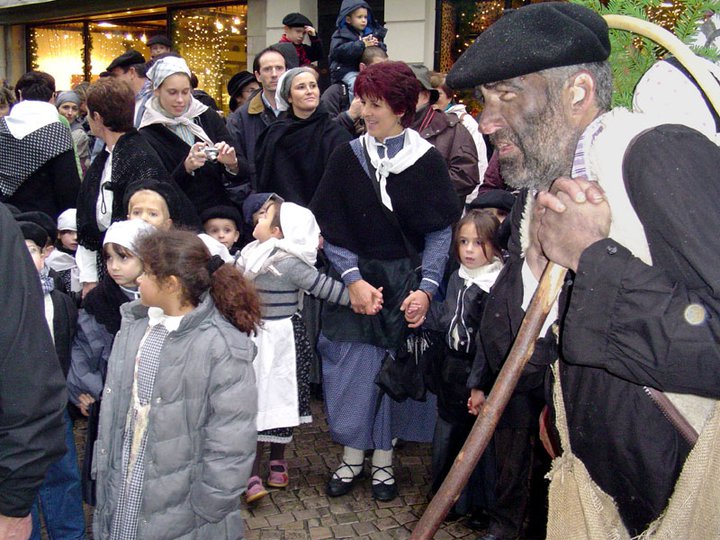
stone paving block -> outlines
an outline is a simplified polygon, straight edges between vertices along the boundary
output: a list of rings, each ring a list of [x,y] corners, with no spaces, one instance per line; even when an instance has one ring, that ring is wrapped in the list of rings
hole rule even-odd
[[[325,527],[329,527],[333,525],[337,524],[337,522],[335,516],[331,514],[329,514],[329,515],[321,517],[320,522],[321,526]]]
[[[309,533],[303,530],[304,531],[286,531],[284,536],[284,540],[307,540]]]
[[[278,526],[278,529],[285,531],[300,531],[298,530],[305,531],[307,528],[307,521],[293,521],[288,523],[284,524]],[[319,521],[313,525],[315,526],[319,526]]]
[[[381,531],[397,528],[398,522],[391,517],[387,517],[379,519],[375,522],[375,526]]]
[[[351,524],[353,529],[357,535],[365,535],[370,534],[377,531],[376,527],[374,526],[372,522],[368,521],[362,521],[357,523]]]
[[[247,529],[251,530],[264,528],[269,526],[267,519],[260,517],[255,518],[250,518],[246,520],[246,525]]]
[[[305,510],[300,510],[292,512],[294,519],[298,521],[302,521],[307,520],[313,518],[319,518],[320,515],[317,509],[303,509]]]
[[[282,540],[283,535],[281,531],[275,530],[261,530],[260,540]]]
[[[281,514],[270,516],[266,518],[269,525],[274,527],[296,521],[296,520],[292,513],[281,513]]]
[[[392,516],[400,525],[404,525],[411,522],[417,521],[418,519],[412,512],[406,511],[397,513]]]
[[[337,524],[344,524],[355,523],[359,521],[357,515],[352,512],[347,513],[339,514],[336,515]]]
[[[310,529],[310,538],[313,540],[321,540],[325,539],[332,538],[332,532],[330,528],[326,527],[315,527]]]
[[[447,532],[447,531],[441,529],[436,532],[434,536],[434,540],[453,540],[455,537]]]
[[[377,509],[375,513],[378,518],[383,518],[387,517],[392,516],[393,513],[391,509]]]
[[[306,498],[302,502],[303,506],[307,509],[311,509],[329,507],[330,504],[327,497],[314,496]]]
[[[352,526],[348,524],[342,524],[331,527],[333,534],[333,538],[355,538],[356,534]]]
[[[378,508],[399,508],[407,506],[404,502],[402,497],[398,497],[391,501],[377,501]]]

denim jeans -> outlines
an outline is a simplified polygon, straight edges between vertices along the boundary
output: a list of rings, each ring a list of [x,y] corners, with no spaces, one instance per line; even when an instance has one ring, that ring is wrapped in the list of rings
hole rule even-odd
[[[61,459],[51,465],[47,471],[44,481],[40,488],[36,502],[32,509],[32,516],[33,526],[31,540],[41,540],[41,526],[39,514],[41,508],[43,514],[49,539],[54,540],[85,540],[85,522],[82,502],[80,478],[72,429],[72,423],[66,409],[64,416],[67,452]]]

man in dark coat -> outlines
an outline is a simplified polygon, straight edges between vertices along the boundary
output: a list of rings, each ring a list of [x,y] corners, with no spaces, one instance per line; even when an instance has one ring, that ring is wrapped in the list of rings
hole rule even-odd
[[[1,305],[7,309],[0,329],[0,441],[0,538],[26,538],[30,536],[31,522],[29,514],[48,467],[65,453],[63,414],[67,399],[64,380],[44,315],[43,296],[39,279],[18,226],[6,207],[0,203],[0,295]]]
[[[55,219],[64,211],[74,207],[80,185],[79,168],[75,156],[70,130],[60,122],[57,111],[51,103],[55,90],[55,82],[52,76],[44,72],[32,71],[23,75],[16,84],[15,92],[19,101],[12,109],[10,115],[0,119],[0,174],[0,200],[11,204],[23,211],[40,210]]]
[[[696,397],[720,398],[720,350],[717,346],[720,320],[720,270],[716,262],[720,249],[716,231],[720,225],[720,149],[700,133],[680,125],[654,125],[652,121],[619,109],[611,111],[612,77],[607,59],[610,51],[607,25],[598,14],[575,4],[548,3],[525,6],[504,16],[481,35],[449,72],[448,84],[457,89],[479,85],[486,102],[479,124],[497,148],[502,176],[512,186],[523,190],[516,206],[510,247],[518,264],[507,264],[487,305],[480,330],[487,362],[501,364],[517,325],[547,259],[571,270],[554,317],[559,326],[545,325],[543,339],[560,336],[558,365],[572,451],[585,465],[595,483],[614,499],[629,535],[639,535],[664,510],[693,443],[687,427],[698,432],[715,402]],[[536,354],[529,372],[540,370],[552,354]],[[655,393],[668,398],[670,406],[650,397]],[[699,405],[694,415],[683,401]],[[470,405],[477,410],[483,404],[480,396]],[[551,508],[551,520],[565,517]],[[673,423],[667,419],[671,409],[678,413]]]
[[[227,128],[236,143],[237,158],[244,157],[250,166],[250,174],[252,186],[256,189],[255,160],[255,146],[260,135],[267,126],[286,115],[278,109],[275,100],[275,94],[280,76],[286,71],[285,57],[272,47],[263,50],[255,58],[253,64],[254,75],[263,88],[254,94],[249,101],[230,115],[227,121]]]

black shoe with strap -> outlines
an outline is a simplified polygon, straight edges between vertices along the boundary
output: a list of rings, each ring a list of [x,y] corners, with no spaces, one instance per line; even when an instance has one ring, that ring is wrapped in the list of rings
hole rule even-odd
[[[394,500],[398,495],[398,490],[394,475],[388,470],[392,466],[378,466],[372,465],[372,477],[373,481],[372,486],[372,495],[374,499],[384,502],[388,502]],[[376,481],[375,475],[380,471],[385,472],[389,477],[383,480]]]
[[[342,460],[342,464],[333,472],[329,481],[327,482],[325,492],[330,497],[338,497],[346,494],[350,492],[357,480],[364,478],[364,463],[358,464],[349,464]],[[346,466],[353,474],[353,467],[360,467],[360,473],[345,481],[337,472]]]

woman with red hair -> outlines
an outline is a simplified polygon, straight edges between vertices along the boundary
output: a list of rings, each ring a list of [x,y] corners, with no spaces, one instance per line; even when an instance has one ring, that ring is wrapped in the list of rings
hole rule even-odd
[[[385,62],[370,66],[360,73],[355,84],[355,94],[360,97],[367,134],[337,148],[332,155],[311,204],[325,239],[324,248],[336,275],[344,281],[350,292],[352,308],[326,305],[323,312],[322,331],[318,346],[323,359],[323,379],[330,431],[335,441],[345,446],[342,463],[325,486],[329,497],[346,494],[363,472],[364,450],[372,449],[372,491],[374,499],[391,501],[398,493],[392,467],[392,439],[398,435],[407,440],[426,438],[428,434],[412,433],[419,423],[398,421],[399,408],[386,395],[379,399],[374,381],[387,351],[393,354],[406,342],[408,329],[421,326],[433,295],[442,277],[451,241],[451,225],[460,217],[460,208],[443,159],[433,146],[408,127],[414,115],[420,86],[410,68],[402,62]],[[410,290],[405,284],[421,260],[422,280]],[[379,296],[383,299],[382,310],[375,307]]]

